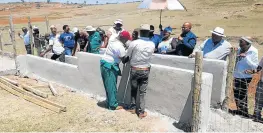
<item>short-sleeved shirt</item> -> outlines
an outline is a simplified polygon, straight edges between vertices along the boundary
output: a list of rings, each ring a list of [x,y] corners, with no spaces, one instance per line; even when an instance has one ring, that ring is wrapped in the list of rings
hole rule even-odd
[[[108,31],[111,35],[109,39],[109,41],[115,40],[119,35],[123,30],[124,32],[124,30],[122,27],[120,31],[116,31],[114,28],[115,27],[111,27]]]
[[[173,49],[172,48],[171,43],[173,39],[172,36],[171,38],[165,41],[161,41],[163,42],[159,43],[158,48],[158,52],[161,53],[161,51],[165,50],[163,51],[165,51]]]
[[[64,44],[64,48],[65,47],[73,48],[75,44],[75,41],[74,34],[69,32],[69,33],[64,32],[64,34],[63,32],[60,36],[60,41]]]
[[[89,43],[88,47],[88,51],[86,52],[92,53],[99,54],[99,50],[101,45],[101,40],[102,42],[100,34],[98,33],[100,32],[94,32],[93,34],[88,37]]]
[[[226,59],[230,52],[231,48],[232,47],[230,43],[225,40],[222,39],[219,43],[215,45],[213,41],[212,42],[212,38],[205,40],[203,44],[199,45],[194,49],[193,53],[195,53],[197,51],[203,51],[204,58],[215,59],[222,60],[226,60]]]
[[[142,37],[136,40],[131,42],[128,49],[127,56],[129,56],[130,60],[130,62],[131,66],[136,67],[143,68],[150,67],[150,61],[151,57],[153,54],[155,49],[155,45],[154,44],[149,38]]]
[[[61,42],[59,41],[60,35],[59,34],[55,35],[52,34],[51,36],[50,34],[49,45],[53,46],[53,49],[52,50],[54,54],[60,55],[64,50],[64,48],[62,46]]]
[[[124,44],[119,41],[120,40],[115,39],[117,40],[112,41],[109,43],[105,53],[104,54],[102,58],[104,60],[109,63],[120,63],[121,60],[119,59],[125,56],[126,54],[125,49],[123,45]]]
[[[25,46],[26,45],[30,45],[30,35],[28,30],[27,33],[23,35],[20,35],[21,38],[23,38]]]

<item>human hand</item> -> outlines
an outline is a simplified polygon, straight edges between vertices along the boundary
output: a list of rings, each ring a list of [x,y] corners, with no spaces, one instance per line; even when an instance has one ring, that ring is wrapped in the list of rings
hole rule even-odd
[[[191,54],[190,53],[189,58],[194,58],[195,56],[195,54]]]
[[[86,46],[83,50],[83,52],[87,52],[87,48]]]
[[[178,40],[182,40],[184,39],[180,36],[179,35]]]
[[[252,70],[245,70],[244,73],[247,74],[254,74],[254,71]]]
[[[42,57],[46,54],[43,52],[41,54],[40,52],[40,57]]]
[[[19,36],[22,34],[19,32],[18,35]]]
[[[162,29],[162,25],[160,23],[159,28],[161,31]]]
[[[166,54],[166,51],[162,50],[164,51],[161,51],[161,54]]]
[[[246,57],[246,54],[244,53],[242,53],[237,56],[241,57]]]

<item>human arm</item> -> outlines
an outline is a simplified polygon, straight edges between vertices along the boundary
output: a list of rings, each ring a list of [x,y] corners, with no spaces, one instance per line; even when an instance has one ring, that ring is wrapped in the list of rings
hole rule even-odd
[[[196,36],[193,34],[191,34],[185,37],[181,37],[180,35],[179,40],[183,42],[182,44],[183,44],[187,47],[191,49],[194,49],[196,44]]]
[[[199,51],[203,51],[203,49],[208,40],[208,39],[205,41],[200,45],[195,45],[195,47],[192,53],[192,54],[189,55],[189,58],[194,58],[195,57],[195,53]]]
[[[39,55],[41,56],[42,57],[47,53],[53,49],[54,40],[53,42],[53,40],[49,40],[49,45],[48,49],[47,49]]]

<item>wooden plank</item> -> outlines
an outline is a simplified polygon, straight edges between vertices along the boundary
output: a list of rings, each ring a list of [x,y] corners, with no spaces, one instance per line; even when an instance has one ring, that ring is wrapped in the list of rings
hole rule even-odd
[[[58,94],[56,90],[51,83],[49,83],[49,87],[51,91],[54,96],[57,96]]]
[[[45,93],[35,89],[31,87],[24,84],[21,84],[21,87],[26,90],[35,94],[44,98],[47,98],[48,96],[49,95]]]
[[[18,82],[14,81],[3,76],[0,77],[12,84],[18,86]]]
[[[1,82],[0,83],[0,88],[1,88],[11,93],[28,101],[38,105],[40,106],[56,112],[58,113],[61,112],[61,109],[57,107],[54,106],[42,101],[28,95],[21,93],[18,91],[9,86],[6,85]]]
[[[29,36],[31,47],[32,55],[34,55],[34,49],[33,36],[32,30],[31,19],[29,15],[28,17],[28,28],[30,36]]]
[[[4,80],[0,77],[0,82],[12,88],[13,89],[14,89],[19,92],[26,95],[33,97],[39,100],[47,103],[51,105],[55,106],[59,108],[63,111],[66,112],[66,107],[62,105],[60,105],[58,104],[43,98],[39,97],[24,90],[8,82]]]
[[[32,86],[32,88],[49,88],[49,85],[35,85],[37,86]]]
[[[200,126],[200,102],[201,104],[200,99],[201,86],[202,80],[203,62],[203,52],[196,52],[195,61],[194,79],[194,85],[192,107],[192,129],[191,127],[192,132],[199,132]]]

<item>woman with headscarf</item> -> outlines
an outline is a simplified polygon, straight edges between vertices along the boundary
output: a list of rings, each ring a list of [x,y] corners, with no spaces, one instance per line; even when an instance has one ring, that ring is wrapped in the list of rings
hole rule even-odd
[[[173,37],[171,37],[172,29],[170,26],[168,27],[167,27],[163,30],[163,34],[162,41],[159,43],[158,48],[158,53],[165,54],[173,54],[171,53],[175,52],[176,45],[175,48],[172,43],[173,39]]]

